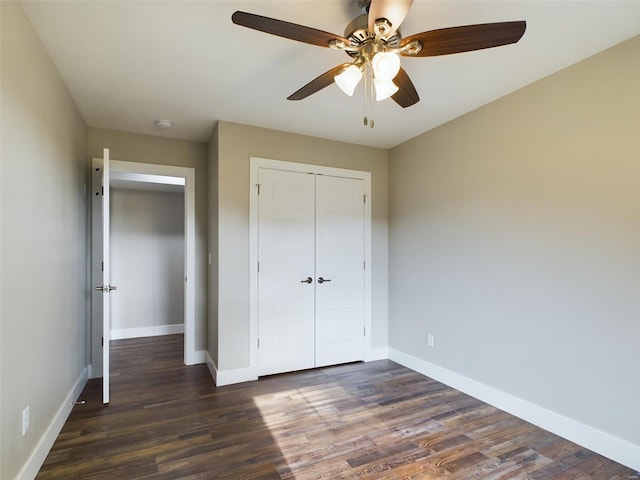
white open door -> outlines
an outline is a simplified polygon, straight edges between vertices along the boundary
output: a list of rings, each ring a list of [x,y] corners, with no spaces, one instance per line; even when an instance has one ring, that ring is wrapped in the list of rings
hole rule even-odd
[[[109,403],[109,369],[110,315],[110,292],[117,287],[110,285],[110,264],[109,257],[110,249],[109,176],[109,149],[104,148],[102,159],[94,159],[94,171],[99,180],[100,191],[95,193],[100,197],[97,203],[99,208],[94,209],[94,215],[100,213],[101,221],[94,217],[94,227],[99,227],[101,231],[98,239],[94,235],[94,250],[101,250],[96,252],[101,258],[101,283],[95,287],[101,297],[101,312],[98,307],[97,314],[101,316],[102,322],[102,367],[103,389],[103,404]]]

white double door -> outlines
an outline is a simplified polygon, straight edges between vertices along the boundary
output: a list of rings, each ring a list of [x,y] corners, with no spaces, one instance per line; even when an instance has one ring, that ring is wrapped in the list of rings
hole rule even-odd
[[[258,375],[265,375],[349,362],[364,359],[364,248],[365,235],[364,180],[259,168],[258,254],[259,267],[258,280]]]

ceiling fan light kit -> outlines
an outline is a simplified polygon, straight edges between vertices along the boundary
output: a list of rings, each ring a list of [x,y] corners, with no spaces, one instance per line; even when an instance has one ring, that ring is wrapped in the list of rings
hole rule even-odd
[[[419,102],[418,94],[406,71],[401,67],[400,56],[415,57],[437,56],[472,51],[516,43],[525,34],[526,21],[504,22],[454,27],[428,31],[402,38],[399,29],[411,6],[413,0],[355,0],[357,6],[368,12],[355,18],[346,27],[344,37],[309,27],[245,12],[237,11],[232,15],[232,21],[236,24],[278,36],[314,45],[343,51],[354,59],[351,63],[344,63],[322,74],[289,96],[288,100],[301,100],[334,83],[347,95],[353,96],[356,87],[364,76],[364,125],[373,127],[373,98],[378,101],[391,98],[404,109]]]
[[[374,70],[375,77],[381,80],[388,81],[392,81],[398,73],[400,68],[400,58],[395,52],[383,52],[376,53],[372,60],[372,66]]]
[[[384,100],[390,97],[396,93],[400,88],[391,81],[382,80],[374,77],[374,84],[376,96],[376,101]]]
[[[335,76],[334,79],[335,82],[342,91],[349,96],[353,96],[356,87],[362,78],[363,74],[360,68],[354,64],[351,64],[343,69],[342,72]]]

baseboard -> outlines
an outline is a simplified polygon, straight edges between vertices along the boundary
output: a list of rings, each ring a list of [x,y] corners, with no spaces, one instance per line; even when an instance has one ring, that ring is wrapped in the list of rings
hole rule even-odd
[[[208,351],[205,352],[206,356],[206,363],[212,378],[215,384],[217,385],[217,368],[215,364],[210,356]]]
[[[207,362],[207,352],[206,350],[203,350],[199,351],[195,351],[193,354],[193,364],[202,364]]]
[[[465,393],[522,419],[573,442],[635,470],[640,472],[640,446],[564,416],[512,395],[406,353],[390,348],[389,353],[389,359]]]
[[[257,380],[258,378],[250,367],[246,367],[242,368],[227,370],[217,370],[217,380],[216,385],[221,386],[244,382]]]
[[[365,355],[365,362],[367,362],[388,359],[389,357],[389,349],[386,347],[378,347],[376,348],[372,348],[367,351]]]
[[[24,466],[19,473],[15,480],[33,480],[37,475],[54,443],[72,410],[76,400],[80,395],[87,382],[88,376],[88,371],[85,367],[74,385],[58,410]]]
[[[219,370],[207,352],[206,357],[206,361],[211,375],[216,386],[221,386],[257,380],[258,378],[254,371],[249,367],[227,370]]]
[[[133,338],[148,337],[184,333],[184,324],[173,324],[171,325],[165,325],[146,327],[119,329],[112,329],[110,333],[111,337],[111,340],[115,340]]]

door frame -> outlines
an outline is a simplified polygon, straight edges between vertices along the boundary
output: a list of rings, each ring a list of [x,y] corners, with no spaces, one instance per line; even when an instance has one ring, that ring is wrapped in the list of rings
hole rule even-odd
[[[199,363],[195,346],[195,169],[191,167],[185,167],[115,160],[111,159],[109,169],[113,172],[123,172],[151,176],[184,178],[185,187],[184,194],[185,247],[184,252],[185,280],[184,287],[184,365],[191,365]],[[92,368],[91,377],[98,376],[96,369]],[[93,330],[97,329],[92,319]],[[92,351],[92,359],[97,358]],[[95,339],[91,342],[95,345]],[[162,179],[158,179],[161,184]]]
[[[258,378],[258,204],[258,174],[260,168],[267,168],[277,170],[359,179],[364,181],[365,203],[365,233],[364,258],[366,267],[364,271],[364,322],[365,362],[378,357],[373,354],[372,337],[371,299],[372,285],[372,267],[371,244],[372,235],[371,222],[371,172],[362,171],[276,160],[254,157],[250,157],[250,209],[249,240],[250,244],[249,261],[250,268],[249,289],[249,368],[253,378]]]

